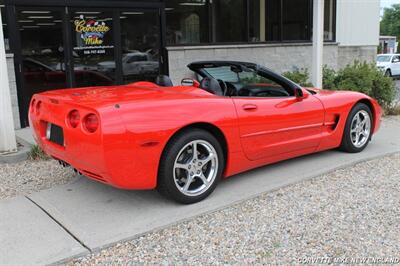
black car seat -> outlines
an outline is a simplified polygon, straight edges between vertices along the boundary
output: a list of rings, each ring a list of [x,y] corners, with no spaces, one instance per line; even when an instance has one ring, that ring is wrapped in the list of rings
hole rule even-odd
[[[173,84],[170,78],[166,75],[158,75],[156,78],[155,83],[160,86],[167,87],[172,87],[173,85]]]
[[[204,77],[200,84],[200,88],[206,90],[206,91],[216,95],[223,96],[223,91],[218,81],[212,78],[210,78],[206,77],[205,79]]]

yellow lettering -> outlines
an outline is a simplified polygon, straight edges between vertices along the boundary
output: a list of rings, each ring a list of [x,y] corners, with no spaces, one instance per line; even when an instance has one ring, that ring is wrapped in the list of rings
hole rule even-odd
[[[86,21],[84,20],[75,20],[74,25],[75,23],[75,30],[80,33],[83,32],[98,32],[105,33],[109,31],[111,29],[106,25],[88,26],[85,25]]]

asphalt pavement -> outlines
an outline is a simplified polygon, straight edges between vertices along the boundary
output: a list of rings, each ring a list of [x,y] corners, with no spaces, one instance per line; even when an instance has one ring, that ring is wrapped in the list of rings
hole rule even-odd
[[[217,210],[287,185],[317,176],[348,165],[400,151],[400,139],[398,135],[400,128],[399,120],[389,118],[384,121],[380,131],[365,150],[358,154],[349,154],[334,150],[306,156],[259,168],[230,178],[222,182],[208,199],[193,205],[181,205],[166,200],[153,191],[129,191],[119,190],[85,178],[80,178],[73,182],[26,196],[0,201],[0,265],[39,264],[59,263],[111,245],[117,242],[134,238],[144,234],[199,215]]]

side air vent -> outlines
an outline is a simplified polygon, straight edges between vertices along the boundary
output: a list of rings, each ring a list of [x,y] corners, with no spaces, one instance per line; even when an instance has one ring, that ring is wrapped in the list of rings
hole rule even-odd
[[[331,131],[334,131],[336,128],[340,120],[340,115],[338,114],[334,114],[332,115],[328,115],[324,124],[325,127]]]

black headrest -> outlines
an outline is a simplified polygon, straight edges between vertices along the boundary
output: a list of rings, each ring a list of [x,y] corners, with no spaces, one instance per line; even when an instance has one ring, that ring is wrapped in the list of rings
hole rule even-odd
[[[173,85],[172,81],[171,80],[168,76],[164,75],[158,75],[156,78],[155,83],[160,86],[167,87],[172,87]]]
[[[200,84],[200,88],[201,88],[211,93],[216,95],[223,96],[223,91],[218,81],[212,78],[210,78],[206,77],[205,79],[204,77]]]

